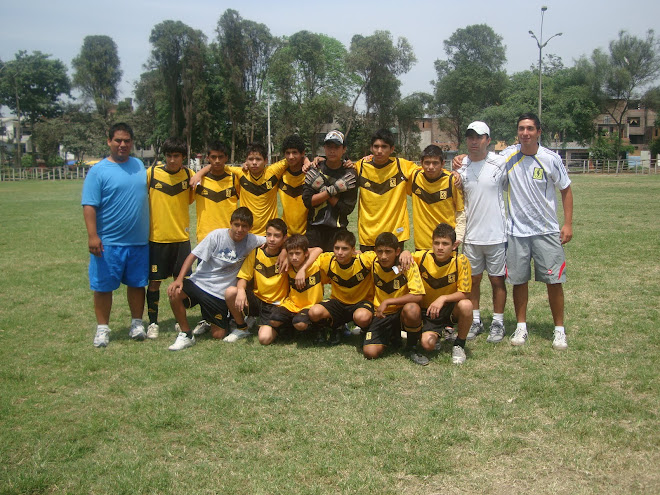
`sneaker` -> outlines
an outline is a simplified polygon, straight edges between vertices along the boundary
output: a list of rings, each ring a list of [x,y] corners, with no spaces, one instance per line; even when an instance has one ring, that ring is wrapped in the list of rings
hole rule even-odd
[[[107,347],[109,340],[110,329],[106,328],[98,329],[98,327],[93,341],[94,347]]]
[[[483,324],[481,321],[477,322],[473,321],[469,330],[468,334],[466,338],[467,340],[471,340],[475,339],[478,335],[484,332],[484,329]]]
[[[148,327],[146,335],[148,339],[157,339],[159,335],[159,325],[156,323],[151,323]]]
[[[452,351],[452,360],[453,364],[461,364],[465,362],[466,358],[465,350],[462,347],[458,346],[453,346]]]
[[[145,332],[144,327],[142,324],[132,324],[129,333],[129,337],[134,340],[139,341],[144,341],[147,336]]]
[[[417,352],[417,350],[414,350],[410,352],[409,357],[414,363],[423,366],[425,366],[429,364],[429,359],[425,356],[424,355]]]
[[[515,346],[522,346],[527,342],[528,334],[527,330],[519,329],[521,328],[516,328],[515,332],[510,339],[510,343]]]
[[[554,337],[552,345],[553,349],[558,350],[566,350],[567,348],[567,341],[565,333],[560,331],[555,331],[554,333]]]
[[[446,326],[443,332],[444,336],[444,340],[453,342],[456,338],[457,334],[453,326]]]
[[[490,343],[496,343],[500,342],[503,338],[505,334],[505,329],[504,325],[500,322],[494,320],[491,324],[489,334],[486,341]]]
[[[202,335],[208,331],[210,329],[211,325],[205,320],[200,320],[195,327],[192,332],[193,336],[198,336]]]
[[[195,345],[195,337],[190,338],[183,332],[179,332],[177,337],[174,343],[168,347],[170,351],[177,351],[182,350]]]
[[[238,340],[246,338],[251,335],[249,331],[245,331],[237,329],[234,329],[230,334],[223,338],[224,343],[225,342],[232,343],[238,341]]]

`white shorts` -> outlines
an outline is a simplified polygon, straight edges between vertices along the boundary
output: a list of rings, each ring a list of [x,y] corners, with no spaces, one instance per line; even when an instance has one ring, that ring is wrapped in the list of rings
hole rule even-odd
[[[558,232],[553,234],[539,235],[527,237],[517,237],[509,235],[506,254],[507,262],[507,281],[514,285],[524,284],[531,279],[531,260],[534,259],[535,280],[548,284],[566,283],[566,262],[564,250]]]
[[[505,243],[489,245],[480,245],[463,243],[463,253],[469,260],[472,270],[472,275],[481,275],[485,269],[490,276],[504,276],[506,267],[506,254]]]

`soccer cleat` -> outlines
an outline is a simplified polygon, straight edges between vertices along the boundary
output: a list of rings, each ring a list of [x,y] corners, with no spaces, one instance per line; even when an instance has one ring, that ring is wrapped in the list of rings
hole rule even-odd
[[[148,327],[146,335],[148,339],[157,339],[159,335],[159,325],[156,323],[150,323]]]
[[[481,321],[477,322],[473,321],[469,330],[468,334],[466,338],[467,340],[471,340],[475,339],[478,335],[484,332],[484,329],[483,324]]]
[[[511,345],[520,346],[524,345],[527,341],[528,333],[526,329],[516,328],[516,329],[510,340]]]
[[[232,343],[238,341],[238,340],[246,338],[251,335],[250,332],[241,330],[239,329],[235,329],[228,335],[222,339],[225,342]]]
[[[109,344],[109,340],[110,328],[103,328],[101,329],[97,328],[93,343],[94,347],[105,347]]]
[[[139,341],[144,341],[147,336],[144,329],[144,327],[141,323],[139,324],[132,324],[129,333],[129,337],[134,340]]]
[[[490,343],[496,343],[500,342],[503,338],[505,334],[505,330],[504,325],[500,322],[495,320],[491,323],[489,334],[486,341]]]
[[[452,360],[453,364],[461,364],[465,362],[466,358],[465,350],[461,347],[456,345],[457,346],[453,346],[452,351]]]
[[[190,338],[183,332],[179,332],[179,333],[174,343],[167,348],[171,351],[177,351],[182,350],[195,345],[195,340],[194,336]]]
[[[409,357],[414,363],[423,366],[425,366],[429,364],[429,359],[425,356],[424,355],[417,352],[417,350],[414,350],[410,352]]]
[[[198,336],[202,335],[207,332],[210,328],[211,325],[205,320],[200,320],[195,327],[192,332],[193,336]]]
[[[566,336],[564,332],[558,331],[554,331],[554,337],[552,345],[553,349],[558,350],[566,350],[568,346]]]

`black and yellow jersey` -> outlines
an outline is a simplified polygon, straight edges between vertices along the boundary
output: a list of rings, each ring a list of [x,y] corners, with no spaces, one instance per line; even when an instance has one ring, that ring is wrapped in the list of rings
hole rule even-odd
[[[432,250],[423,250],[414,252],[413,258],[418,266],[425,292],[421,307],[427,309],[440,295],[449,295],[457,292],[470,293],[472,288],[471,275],[471,268],[468,259],[462,254],[457,255],[454,251],[451,257],[443,262],[437,262],[433,254]]]
[[[278,161],[278,164],[267,166],[261,174],[257,177],[253,176],[249,171],[243,171],[242,167],[235,167],[225,166],[225,172],[234,174],[239,178],[240,188],[240,198],[241,206],[245,206],[252,212],[254,220],[253,226],[250,232],[256,235],[265,235],[266,225],[270,219],[277,218],[277,186],[279,181],[286,169],[286,162],[282,163]]]
[[[193,196],[189,187],[189,180],[191,176],[191,172],[186,166],[173,173],[168,171],[165,165],[154,165],[147,170],[147,182],[150,212],[150,233],[149,238],[150,242],[167,243],[184,242],[189,240],[189,206],[193,200]]]
[[[323,286],[318,257],[306,271],[307,276],[305,282],[305,286],[300,290],[296,287],[295,278],[297,271],[291,267],[288,272],[289,295],[283,301],[282,306],[292,312],[296,313],[309,308],[323,299]]]
[[[407,191],[412,197],[414,237],[416,249],[428,249],[432,247],[432,232],[439,223],[446,223],[456,228],[456,213],[464,211],[463,192],[456,187],[453,175],[444,171],[437,179],[431,181],[426,178],[422,170],[418,170],[413,174],[413,178],[408,184]]]
[[[201,242],[208,233],[219,228],[229,228],[231,215],[237,207],[240,193],[240,188],[238,178],[232,174],[223,173],[217,176],[209,173],[202,180],[195,190],[195,194],[197,218],[197,226],[196,231],[197,243]]]
[[[355,304],[363,300],[373,301],[373,288],[372,267],[376,256],[375,252],[368,252],[355,256],[347,265],[341,265],[333,253],[327,252],[321,254],[318,259],[323,282],[331,285],[331,297],[347,305]]]
[[[282,217],[288,228],[288,235],[299,234],[304,235],[306,231],[308,211],[302,200],[302,195],[305,179],[305,175],[301,170],[294,173],[287,169],[281,178],[278,185],[278,193],[283,212]],[[273,165],[276,166],[283,162],[286,164],[286,159]]]
[[[254,285],[253,292],[258,298],[267,303],[272,304],[280,304],[286,297],[289,291],[288,278],[286,274],[279,273],[277,265],[279,254],[269,256],[263,247],[259,247],[249,254],[242,264],[238,277],[247,281],[254,280]]]
[[[424,288],[417,265],[413,264],[405,271],[400,270],[397,266],[386,269],[382,267],[376,258],[372,269],[374,285],[374,308],[378,308],[382,302],[386,299],[402,297],[407,294],[424,295]],[[389,306],[383,314],[392,314],[399,310],[403,306]]]
[[[371,161],[360,160],[355,164],[358,175],[359,196],[358,209],[359,215],[358,224],[359,242],[363,245],[374,246],[376,237],[381,233],[386,232],[394,233],[401,242],[410,238],[409,218],[407,208],[407,193],[406,182],[410,180],[413,174],[419,167],[412,162],[399,158],[391,158],[385,165],[377,165]]]

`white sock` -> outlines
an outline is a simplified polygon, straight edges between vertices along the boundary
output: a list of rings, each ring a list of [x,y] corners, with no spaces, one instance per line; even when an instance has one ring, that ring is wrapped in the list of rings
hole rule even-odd
[[[106,324],[101,324],[97,325],[97,331],[100,330],[106,330],[110,331],[109,326]]]
[[[143,323],[142,319],[139,319],[133,318],[131,322],[131,326],[143,325]]]
[[[481,322],[480,315],[480,311],[478,308],[477,310],[473,310],[473,321],[477,323],[479,323]]]
[[[493,313],[493,321],[497,321],[501,323],[503,323],[503,313]]]
[[[517,330],[519,329],[524,331],[528,331],[527,330],[526,322],[518,322],[517,325]]]
[[[559,333],[565,334],[565,330],[564,326],[555,326],[554,332],[561,332]]]

